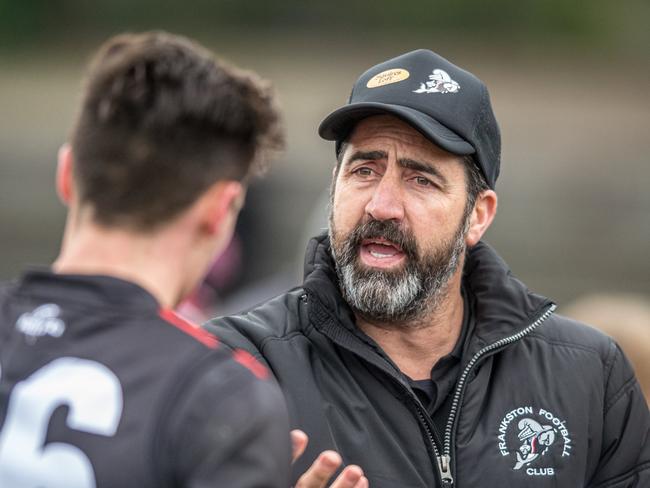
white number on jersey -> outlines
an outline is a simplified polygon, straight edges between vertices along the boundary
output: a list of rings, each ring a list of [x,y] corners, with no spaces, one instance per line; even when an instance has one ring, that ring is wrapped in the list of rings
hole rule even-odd
[[[69,408],[66,424],[72,429],[98,435],[111,436],[115,434],[121,417],[123,402],[121,386],[115,374],[102,364],[94,361],[69,357],[64,357],[55,360],[42,367],[25,380],[16,384],[10,396],[6,418],[0,436],[0,487],[25,488],[92,488],[96,486],[94,471],[88,458],[77,446],[61,443],[44,444],[51,416],[56,408],[66,404]]]

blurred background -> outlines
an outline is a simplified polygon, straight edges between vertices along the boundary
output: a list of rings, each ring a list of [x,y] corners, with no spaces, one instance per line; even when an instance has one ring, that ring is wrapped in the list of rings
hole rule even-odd
[[[414,48],[430,48],[476,74],[488,84],[503,137],[502,173],[497,188],[500,197],[499,214],[487,237],[519,277],[535,290],[565,304],[595,292],[627,297],[647,306],[650,294],[650,137],[648,126],[650,107],[649,2],[642,0],[571,2],[564,0],[471,0],[460,1],[410,0],[358,0],[318,2],[303,0],[182,0],[0,0],[0,279],[14,279],[27,264],[47,264],[57,255],[65,212],[53,189],[57,148],[65,139],[74,115],[84,65],[99,43],[114,33],[147,29],[163,29],[191,36],[241,67],[252,69],[274,82],[286,114],[288,150],[272,167],[265,179],[254,182],[233,243],[218,263],[186,313],[201,318],[199,308],[208,308],[206,315],[236,311],[300,282],[303,254],[308,237],[326,225],[326,195],[334,159],[333,144],[318,139],[316,126],[327,113],[344,103],[357,76],[372,65]]]

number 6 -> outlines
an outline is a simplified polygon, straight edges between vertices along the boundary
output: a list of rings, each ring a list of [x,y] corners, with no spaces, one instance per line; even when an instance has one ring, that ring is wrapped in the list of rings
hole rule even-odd
[[[19,488],[94,488],[96,484],[93,468],[87,456],[78,448],[72,445],[61,443],[44,444],[51,416],[55,409],[63,405],[68,405],[67,426],[72,429],[105,436],[115,435],[121,417],[123,402],[121,387],[118,379],[113,372],[98,362],[78,358],[64,357],[52,361],[15,386],[11,394],[4,426],[0,434],[0,486]]]

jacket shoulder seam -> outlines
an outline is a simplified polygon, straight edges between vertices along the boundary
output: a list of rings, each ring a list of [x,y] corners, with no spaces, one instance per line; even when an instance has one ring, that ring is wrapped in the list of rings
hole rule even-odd
[[[605,405],[604,414],[606,415],[611,408],[629,391],[629,386],[634,384],[635,380],[634,375],[627,380],[623,384],[619,389]]]
[[[612,342],[610,342],[610,345],[607,359],[605,363],[605,368],[606,372],[605,377],[606,381],[605,382],[605,391],[607,391],[607,387],[609,384],[612,372],[614,368],[614,365],[617,359],[616,348],[615,344]]]
[[[268,336],[261,341],[259,348],[261,353],[268,342],[275,341],[288,341],[292,339],[296,336],[300,336],[305,337],[301,330],[297,330],[291,332],[288,334],[281,336]]]
[[[528,335],[529,338],[539,339],[551,345],[563,346],[588,352],[593,353],[600,358],[602,358],[601,352],[598,349],[590,347],[584,345],[571,342],[548,338],[539,333],[533,332]]]

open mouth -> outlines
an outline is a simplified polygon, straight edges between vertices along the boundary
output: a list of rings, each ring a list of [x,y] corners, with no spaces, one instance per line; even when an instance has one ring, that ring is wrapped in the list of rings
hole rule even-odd
[[[400,246],[392,242],[382,238],[372,238],[362,240],[360,248],[360,257],[362,262],[367,265],[375,267],[391,267],[405,258],[405,254]]]

